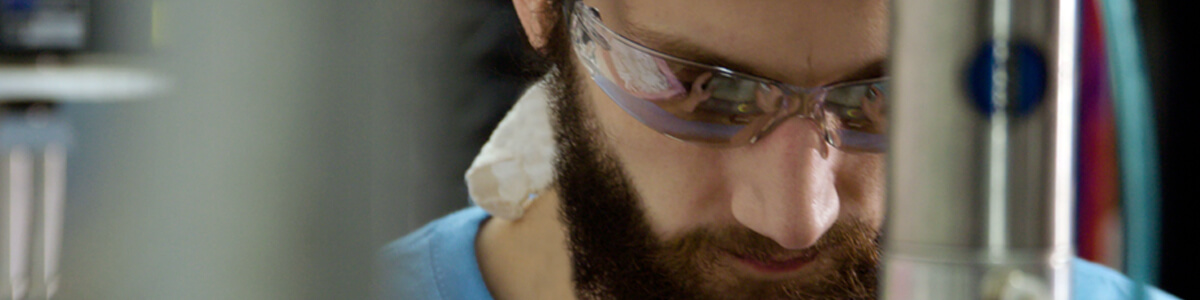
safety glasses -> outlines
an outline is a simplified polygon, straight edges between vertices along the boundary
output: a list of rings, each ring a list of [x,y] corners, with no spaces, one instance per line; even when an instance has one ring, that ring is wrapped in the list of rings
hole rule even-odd
[[[575,51],[595,82],[621,108],[645,125],[672,138],[709,146],[739,146],[753,143],[771,131],[775,126],[794,116],[813,121],[823,140],[833,147],[849,151],[882,152],[887,148],[887,79],[882,78],[809,88],[800,87],[723,68],[678,58],[643,46],[615,32],[603,24],[598,10],[576,0],[571,9],[570,34]]]

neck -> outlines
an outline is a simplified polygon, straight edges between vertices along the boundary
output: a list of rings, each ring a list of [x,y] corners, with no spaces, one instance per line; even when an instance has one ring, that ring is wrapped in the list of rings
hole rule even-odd
[[[524,216],[516,220],[509,220],[490,218],[483,226],[477,239],[477,258],[486,284],[493,297],[498,300],[515,299],[574,299],[569,256],[567,248],[566,229],[558,216],[559,199],[555,192],[551,191],[539,195],[526,210]]]

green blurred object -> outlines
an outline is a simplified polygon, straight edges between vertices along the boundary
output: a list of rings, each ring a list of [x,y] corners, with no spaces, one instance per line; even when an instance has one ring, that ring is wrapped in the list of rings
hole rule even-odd
[[[1126,273],[1137,282],[1153,285],[1157,284],[1160,228],[1159,210],[1161,196],[1157,133],[1155,127],[1153,105],[1138,26],[1137,13],[1132,0],[1103,0],[1103,10],[1108,36],[1107,43],[1117,124],[1125,225],[1126,251],[1125,255]],[[1138,285],[1138,294],[1145,298],[1145,286]]]

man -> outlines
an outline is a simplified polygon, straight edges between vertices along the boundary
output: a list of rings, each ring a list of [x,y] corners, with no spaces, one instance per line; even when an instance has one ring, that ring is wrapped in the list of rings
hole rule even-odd
[[[383,297],[403,299],[874,299],[884,208],[883,135],[886,130],[886,85],[882,67],[887,54],[888,9],[886,0],[823,1],[819,0],[513,0],[530,43],[545,60],[546,80],[527,95],[549,94],[557,150],[553,188],[538,195],[518,219],[493,218],[477,207],[438,220],[383,250]],[[1130,282],[1114,272],[1083,261],[1073,264],[1078,299],[1119,299],[1129,297]]]

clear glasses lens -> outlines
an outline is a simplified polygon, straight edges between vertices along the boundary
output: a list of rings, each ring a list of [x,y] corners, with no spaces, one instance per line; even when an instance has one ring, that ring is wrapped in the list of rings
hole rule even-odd
[[[886,151],[888,122],[886,117],[888,110],[886,81],[874,81],[863,83],[853,83],[830,88],[823,102],[824,111],[831,124],[829,126],[833,139],[832,144],[844,150],[876,152]]]
[[[596,83],[622,108],[648,127],[680,140],[705,144],[730,146],[749,143],[769,129],[774,122],[792,116],[806,117],[818,122],[828,142],[834,146],[848,150],[879,152],[886,148],[886,87],[884,81],[879,80],[839,85],[827,88],[809,89],[791,87],[723,69],[693,63],[661,54],[625,39],[602,25],[597,10],[577,2],[571,24],[572,39],[576,52]]]

